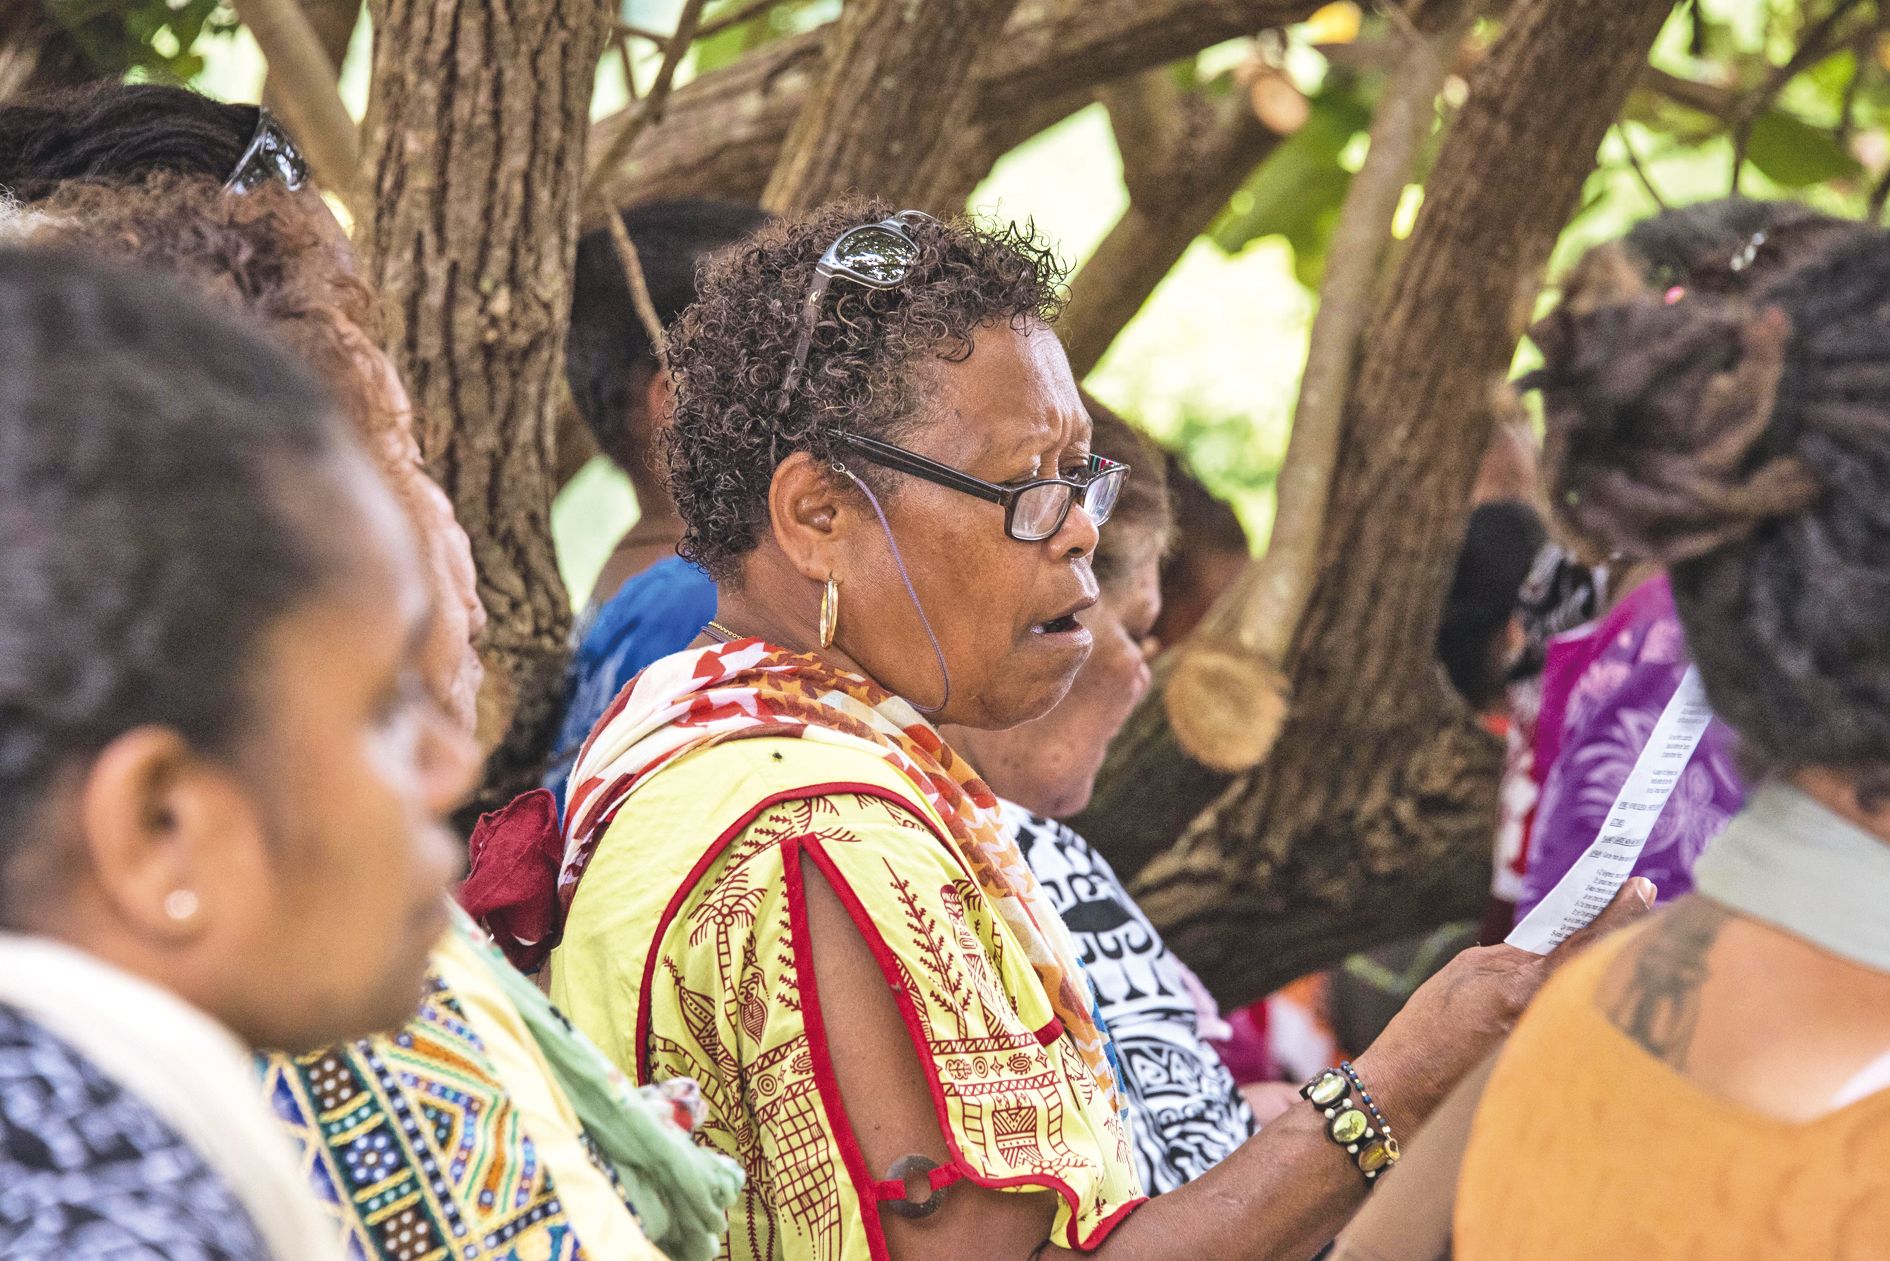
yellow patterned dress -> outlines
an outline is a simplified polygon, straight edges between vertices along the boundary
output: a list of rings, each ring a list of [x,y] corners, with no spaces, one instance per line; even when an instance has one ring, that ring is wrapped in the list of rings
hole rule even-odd
[[[930,1074],[938,1125],[953,1159],[944,1176],[992,1187],[1053,1190],[1060,1201],[1051,1240],[1069,1248],[1092,1249],[1142,1200],[1123,1120],[1054,1013],[1050,995],[1011,926],[995,912],[944,824],[919,788],[882,756],[810,740],[761,736],[697,748],[664,765],[621,804],[573,895],[561,945],[552,954],[553,997],[574,1021],[641,1083],[685,1074],[700,1082],[710,1113],[698,1136],[741,1162],[749,1178],[743,1198],[732,1211],[728,1255],[741,1261],[859,1261],[887,1256],[877,1210],[879,1173],[865,1168],[834,1078],[818,1007],[806,998],[811,962],[802,880],[803,857],[831,884],[890,982],[921,1064]]]

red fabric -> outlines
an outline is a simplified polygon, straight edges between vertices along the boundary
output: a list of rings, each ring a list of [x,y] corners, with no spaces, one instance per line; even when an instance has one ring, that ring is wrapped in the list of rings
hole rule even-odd
[[[1210,1040],[1237,1083],[1242,1085],[1277,1080],[1278,1073],[1271,1054],[1268,1038],[1267,1000],[1263,998],[1224,1015],[1234,1034],[1228,1040]]]
[[[542,787],[522,794],[500,809],[480,817],[469,842],[471,873],[459,890],[459,902],[469,915],[486,929],[516,967],[530,975],[542,966],[561,937],[563,912],[556,886],[564,849],[556,797]]]

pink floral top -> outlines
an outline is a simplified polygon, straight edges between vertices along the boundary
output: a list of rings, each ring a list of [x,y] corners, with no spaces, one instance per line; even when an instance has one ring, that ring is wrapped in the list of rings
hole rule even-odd
[[[1690,663],[1667,577],[1660,575],[1639,585],[1597,623],[1552,640],[1545,664],[1535,763],[1542,790],[1528,848],[1528,868],[1515,914],[1520,921],[1593,843],[1634,763]],[[1662,902],[1692,891],[1692,865],[1742,805],[1746,790],[1735,768],[1735,733],[1716,718],[1707,730],[1653,830],[1634,872],[1655,882]]]

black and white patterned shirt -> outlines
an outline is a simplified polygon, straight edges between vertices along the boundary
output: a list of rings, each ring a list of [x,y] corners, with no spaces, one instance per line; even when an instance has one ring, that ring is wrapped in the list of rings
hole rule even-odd
[[[1108,863],[1069,827],[1005,803],[1005,823],[1015,831],[1021,852],[1068,927],[1098,993],[1100,1013],[1119,1050],[1138,1171],[1150,1195],[1174,1190],[1211,1169],[1256,1131],[1255,1121],[1220,1056],[1202,1039],[1199,1011],[1183,965],[1126,891]]]
[[[233,1193],[194,1150],[147,1106],[67,1043],[11,1006],[0,1002],[0,1258],[11,1261],[268,1261],[269,1253]]]

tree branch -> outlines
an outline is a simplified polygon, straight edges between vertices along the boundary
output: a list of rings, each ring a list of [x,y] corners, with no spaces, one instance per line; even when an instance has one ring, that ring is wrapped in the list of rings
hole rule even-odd
[[[697,39],[706,39],[743,24],[781,5],[785,0],[750,0],[750,2],[701,26],[697,34]]]
[[[620,215],[606,209],[604,215],[619,263],[625,275],[633,306],[649,340],[655,357],[659,365],[666,361],[666,334],[654,305],[636,247]]]
[[[1643,188],[1658,210],[1664,211],[1669,208],[1667,202],[1652,181],[1623,124],[1618,121],[1614,128],[1630,166]]]
[[[338,76],[345,59],[362,9],[362,0],[299,0],[301,9],[307,17],[330,64],[336,68]],[[283,92],[277,76],[271,72],[265,79],[262,101],[279,114],[284,113]]]
[[[1097,85],[1196,53],[1204,47],[1304,18],[1318,8],[1319,0],[1022,0],[1000,36],[969,74],[977,87],[964,135],[953,148],[955,171],[933,175],[932,204],[947,204],[936,192],[948,184],[967,189],[999,153],[1084,104]],[[771,42],[733,64],[692,81],[675,91],[663,124],[652,128],[635,150],[614,168],[600,168],[611,204],[700,194],[759,201],[792,123],[826,68],[826,45],[831,26]],[[626,115],[620,113],[596,124],[594,148],[605,146]],[[983,160],[984,167],[967,181],[963,171]]]
[[[607,174],[621,164],[645,129],[661,120],[668,102],[676,71],[694,41],[706,0],[685,0],[674,34],[664,41],[664,58],[648,92],[642,95],[631,113],[624,117],[598,159],[592,164],[584,186],[584,200],[589,207],[606,211],[611,203],[603,195]],[[626,58],[625,73],[629,91],[634,94],[636,90],[629,63]]]
[[[235,9],[266,57],[284,122],[306,156],[322,188],[352,208],[360,157],[358,131],[337,90],[338,70],[309,19],[295,0],[233,0]]]
[[[785,142],[762,199],[765,207],[784,215],[808,210],[838,195],[856,190],[910,205],[936,153],[969,115],[977,96],[971,68],[1000,35],[1018,0],[854,0],[844,7],[825,46],[825,67],[819,87],[803,106]]]
[[[1242,770],[1264,761],[1284,721],[1287,703],[1282,667],[1317,578],[1328,496],[1337,460],[1344,406],[1395,213],[1411,176],[1418,150],[1435,122],[1435,101],[1476,8],[1466,1],[1453,4],[1433,3],[1425,15],[1436,25],[1419,34],[1391,76],[1373,118],[1368,156],[1347,190],[1335,228],[1287,450],[1277,483],[1277,507],[1269,547],[1213,608],[1197,635],[1181,647],[1166,696],[1168,718],[1184,751],[1224,773]]]
[[[1122,158],[1131,203],[1071,283],[1069,300],[1057,328],[1079,379],[1092,370],[1110,344],[1237,189],[1281,140],[1257,119],[1243,92],[1229,92],[1218,99],[1181,92],[1166,69],[1155,69],[1111,85],[1098,94],[1108,110]]]

